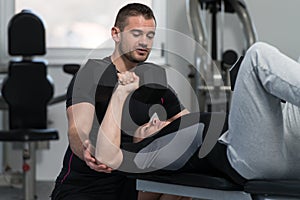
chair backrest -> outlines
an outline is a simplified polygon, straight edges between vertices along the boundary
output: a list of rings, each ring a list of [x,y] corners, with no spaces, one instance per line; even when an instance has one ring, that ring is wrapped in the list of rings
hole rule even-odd
[[[13,16],[9,22],[8,27],[8,51],[10,55],[19,56],[26,56],[43,55],[46,53],[45,32],[44,24],[40,18],[29,10],[22,10],[21,12]]]
[[[39,18],[30,11],[23,11],[20,13],[15,15],[10,21],[8,29],[8,41],[10,55],[24,56],[21,61],[11,61],[9,64],[8,75],[3,82],[2,87],[2,95],[8,105],[9,113],[9,125],[10,129],[34,128],[38,129],[47,127],[47,105],[53,94],[53,85],[47,75],[47,67],[45,63],[40,61],[34,61],[31,56],[45,54],[45,33],[43,24]]]
[[[9,123],[10,129],[25,128],[47,128],[47,105],[49,101],[53,95],[53,86],[47,78],[46,65],[41,62],[37,63],[31,62],[11,62],[9,68],[8,77],[4,80],[2,88],[2,94],[4,98],[8,105],[9,111]]]

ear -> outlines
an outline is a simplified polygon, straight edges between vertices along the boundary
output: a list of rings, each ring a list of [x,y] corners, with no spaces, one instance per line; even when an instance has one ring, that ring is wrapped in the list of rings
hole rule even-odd
[[[115,42],[119,42],[120,40],[120,29],[117,27],[113,27],[111,30],[111,35],[113,39]]]

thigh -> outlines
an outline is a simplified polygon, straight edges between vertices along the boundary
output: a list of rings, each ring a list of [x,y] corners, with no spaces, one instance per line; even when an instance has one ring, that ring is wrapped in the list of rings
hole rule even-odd
[[[230,156],[237,167],[249,170],[249,175],[244,172],[245,177],[252,178],[253,170],[261,169],[266,170],[271,164],[275,166],[282,166],[282,160],[284,157],[283,121],[280,99],[267,91],[266,87],[269,87],[272,83],[267,84],[273,76],[271,72],[263,75],[265,65],[269,57],[266,52],[254,48],[247,53],[241,65],[237,78],[234,92],[232,97],[230,114],[229,115],[229,133],[226,138],[228,144],[229,143]],[[280,56],[280,53],[276,51],[271,53]]]
[[[139,191],[138,196],[138,200],[159,200],[162,194],[158,193],[148,192]]]
[[[106,177],[95,177],[91,178],[91,175],[81,175],[86,177],[90,176],[90,180],[84,180],[80,181],[81,179],[79,178],[69,183],[61,183],[59,182],[55,184],[55,187],[51,195],[51,200],[67,200],[65,199],[75,200],[79,199],[86,200],[95,199],[116,200],[120,200],[120,196],[123,188],[126,183],[126,177],[121,175],[113,174],[113,173]],[[128,194],[130,192],[128,188]]]
[[[63,187],[58,191],[54,191],[51,196],[51,200],[93,200],[97,199],[102,200],[120,200],[120,198],[118,195],[118,193],[86,193],[74,190],[74,187]]]
[[[272,46],[260,42],[252,46],[247,52],[239,70],[235,88],[232,99],[229,120],[230,138],[229,136],[230,143],[239,145],[234,147],[237,152],[248,151],[240,148],[248,147],[254,157],[264,152],[268,151],[266,155],[278,157],[282,156],[278,150],[283,150],[284,141],[283,138],[283,118],[280,103],[282,99],[294,104],[300,106],[300,91],[299,87],[300,83],[300,64],[289,58]],[[263,145],[260,141],[264,141]],[[273,154],[274,151],[277,155]]]
[[[63,185],[63,186],[54,190],[51,196],[51,200],[93,200],[97,199],[102,200],[120,200],[119,194],[117,192],[109,193],[111,192],[95,193],[81,192],[78,187]]]
[[[101,199],[106,200],[119,200],[117,196],[115,195],[97,195],[81,194],[71,194],[73,195],[69,195],[63,198],[63,200],[94,200],[96,199],[103,200]]]
[[[300,107],[298,107],[288,102],[282,105],[283,109],[282,109],[284,121],[284,130],[288,135],[292,135],[298,137],[299,139],[300,121]]]
[[[298,161],[300,160],[300,153],[299,155],[300,149],[300,144],[299,146],[300,140],[300,108],[287,102],[287,103],[283,104],[283,108],[284,128],[284,138],[289,159],[291,160]]]
[[[136,179],[132,178],[127,178],[125,182],[123,187],[122,188],[122,192],[120,196],[120,199],[118,200],[136,200],[138,195],[138,191],[136,189]]]

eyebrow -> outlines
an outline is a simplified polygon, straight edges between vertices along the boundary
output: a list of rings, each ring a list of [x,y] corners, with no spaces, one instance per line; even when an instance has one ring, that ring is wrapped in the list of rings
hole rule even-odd
[[[130,32],[136,32],[143,33],[143,31],[139,29],[131,29]]]
[[[130,32],[135,32],[144,33],[144,31],[139,29],[131,29]],[[154,34],[155,36],[155,31],[148,31],[150,32],[146,32],[146,34]]]

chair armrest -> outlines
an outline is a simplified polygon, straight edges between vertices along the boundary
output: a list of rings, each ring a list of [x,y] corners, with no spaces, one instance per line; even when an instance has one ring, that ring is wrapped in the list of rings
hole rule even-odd
[[[14,142],[18,142],[42,141],[53,140],[57,140],[59,139],[58,132],[57,130],[48,128],[50,129],[16,129],[4,131],[0,131],[0,141]]]

